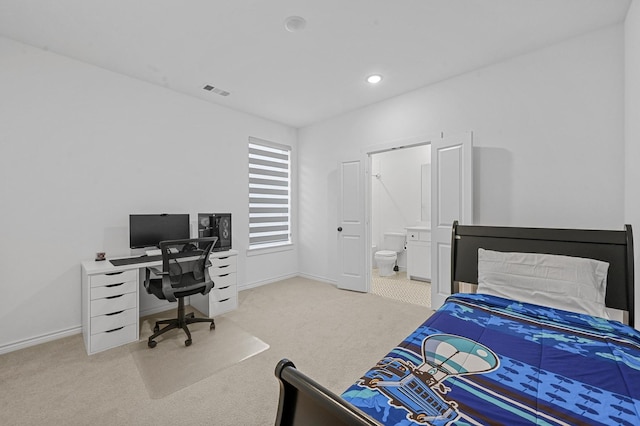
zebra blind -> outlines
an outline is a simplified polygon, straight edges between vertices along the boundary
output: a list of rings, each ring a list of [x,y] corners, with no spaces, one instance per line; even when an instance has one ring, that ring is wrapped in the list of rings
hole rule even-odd
[[[272,247],[291,243],[290,226],[290,160],[291,148],[287,146],[273,143],[254,138],[249,138],[249,249]]]

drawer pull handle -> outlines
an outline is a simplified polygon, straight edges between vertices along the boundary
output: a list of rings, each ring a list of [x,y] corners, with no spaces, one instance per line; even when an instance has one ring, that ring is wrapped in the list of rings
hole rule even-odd
[[[124,328],[124,326],[110,330],[106,331],[106,333],[109,333],[114,332],[120,330]]]
[[[231,266],[229,265],[222,265],[218,266],[218,268],[225,268]]]
[[[224,277],[229,275],[229,273],[225,274],[219,275],[219,277]]]
[[[124,313],[124,310],[120,310],[122,311],[119,311],[111,313],[106,314],[106,316],[109,316],[121,314],[123,311]]]
[[[231,286],[227,286],[219,288],[219,290],[223,290],[228,288]]]
[[[225,298],[227,299],[223,299],[218,302],[224,302],[229,300],[229,298]]]
[[[107,285],[104,287],[110,288],[120,286],[124,284],[124,282],[120,282],[122,283],[119,283]]]
[[[122,274],[125,271],[119,271],[121,272],[116,272],[106,273],[105,275],[111,276],[114,275]]]
[[[119,294],[121,295],[118,295],[106,297],[106,299],[113,299],[118,298],[123,296],[123,294]]]
[[[218,259],[222,260],[230,258],[227,256],[225,257],[219,257]]]

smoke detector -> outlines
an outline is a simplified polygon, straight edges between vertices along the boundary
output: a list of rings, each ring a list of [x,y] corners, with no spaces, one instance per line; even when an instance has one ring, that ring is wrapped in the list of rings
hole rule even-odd
[[[287,31],[292,32],[296,32],[302,30],[306,25],[306,20],[303,18],[299,16],[291,16],[287,18],[286,17],[284,24],[285,27]]]

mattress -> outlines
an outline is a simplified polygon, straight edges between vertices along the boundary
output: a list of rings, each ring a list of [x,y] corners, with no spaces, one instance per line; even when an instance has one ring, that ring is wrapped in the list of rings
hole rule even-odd
[[[520,424],[561,425],[605,424],[640,425],[640,333],[622,323],[556,309],[481,294],[455,294],[447,299],[445,304],[342,394],[342,398],[385,425],[431,424],[436,425]]]

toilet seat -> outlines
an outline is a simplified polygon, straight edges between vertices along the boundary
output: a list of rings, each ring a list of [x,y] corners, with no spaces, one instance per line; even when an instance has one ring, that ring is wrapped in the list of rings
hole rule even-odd
[[[384,257],[396,257],[397,255],[398,254],[394,251],[386,250],[382,250],[375,253],[375,256]]]

